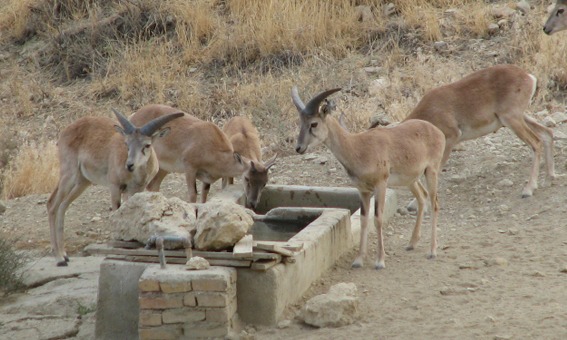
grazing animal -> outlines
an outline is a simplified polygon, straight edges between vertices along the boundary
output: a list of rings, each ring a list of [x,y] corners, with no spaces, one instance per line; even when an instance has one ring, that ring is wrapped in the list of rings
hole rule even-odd
[[[159,163],[159,170],[148,186],[149,191],[159,191],[161,183],[168,173],[185,173],[188,190],[188,201],[194,204],[197,200],[197,193],[196,182],[198,178],[202,183],[201,202],[205,203],[212,183],[223,177],[236,177],[251,169],[250,160],[234,151],[233,147],[228,138],[220,128],[213,123],[201,120],[186,113],[185,116],[168,125],[171,131],[167,136],[156,141],[154,147]],[[165,105],[151,104],[141,108],[130,117],[130,121],[136,124],[142,124],[158,117],[164,116],[175,109]]]
[[[426,93],[411,113],[407,116],[406,120],[418,119],[430,122],[440,129],[445,134],[446,142],[442,165],[446,163],[454,146],[463,141],[475,139],[496,131],[502,127],[508,127],[525,143],[533,150],[533,160],[530,177],[522,192],[522,197],[531,197],[537,186],[542,147],[545,153],[548,177],[555,178],[553,154],[553,131],[539,123],[525,114],[536,89],[537,78],[514,65],[496,65],[473,73],[455,82],[432,89]]]
[[[114,120],[104,117],[85,117],[76,121],[63,130],[57,143],[60,166],[60,178],[57,186],[49,198],[47,204],[51,237],[51,244],[58,266],[66,266],[69,259],[64,248],[63,234],[65,213],[71,203],[91,184],[110,187],[112,209],[116,211],[120,206],[122,193],[127,198],[138,192],[142,192],[158,170],[158,162],[151,143],[168,134],[168,128],[160,129],[163,125],[172,120],[181,117],[183,113],[174,113],[150,121],[138,128],[119,112],[113,110],[121,126],[116,125]]]
[[[259,135],[256,128],[248,118],[241,116],[235,116],[228,121],[223,127],[223,131],[229,139],[234,149],[234,151],[247,158],[251,161],[249,170],[245,171],[242,176],[247,208],[255,209],[261,196],[261,192],[268,181],[268,172],[275,162],[277,154],[272,157],[265,165],[262,160]],[[233,177],[226,177],[222,179],[222,187],[224,188],[229,184],[233,184]]]
[[[548,18],[543,28],[543,30],[547,35],[551,35],[560,31],[567,30],[567,0],[558,0],[555,5]]]
[[[361,229],[359,253],[351,267],[362,267],[367,247],[368,224],[371,196],[375,196],[374,219],[378,237],[378,251],[375,268],[380,269],[385,267],[385,255],[382,231],[383,211],[386,199],[386,188],[392,186],[407,186],[416,198],[418,203],[418,211],[416,223],[407,250],[414,249],[420,237],[420,230],[424,212],[425,200],[428,194],[419,180],[420,176],[425,175],[433,212],[432,217],[430,258],[436,257],[437,240],[436,231],[439,208],[437,193],[437,185],[445,143],[445,138],[442,132],[431,123],[420,120],[410,120],[391,128],[375,128],[359,133],[350,133],[340,126],[339,121],[321,109],[321,102],[328,96],[340,90],[339,88],[325,91],[314,97],[305,105],[300,98],[296,86],[292,90],[292,99],[299,113],[300,128],[295,151],[302,155],[309,147],[323,142],[343,166],[353,183],[358,189],[361,201]]]

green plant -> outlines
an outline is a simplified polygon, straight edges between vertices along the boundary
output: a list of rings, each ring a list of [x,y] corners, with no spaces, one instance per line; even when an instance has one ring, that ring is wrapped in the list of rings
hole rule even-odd
[[[85,305],[79,302],[78,305],[77,309],[77,313],[81,316],[84,316],[95,311],[96,311],[96,306],[95,304]]]
[[[13,247],[14,242],[0,237],[0,291],[9,294],[23,288],[24,287],[22,278],[23,274],[22,270],[21,270],[28,260],[28,258],[25,254],[16,251]]]

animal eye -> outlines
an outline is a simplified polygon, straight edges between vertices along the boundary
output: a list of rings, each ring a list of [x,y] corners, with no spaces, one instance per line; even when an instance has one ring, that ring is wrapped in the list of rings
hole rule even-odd
[[[314,123],[311,123],[310,127],[312,128],[316,128],[318,125],[318,123],[316,122],[312,122]]]
[[[562,8],[560,9],[558,9],[557,12],[556,16],[562,15],[564,13],[564,9]]]
[[[146,144],[147,145],[143,145],[145,146],[143,147],[147,149],[151,147],[151,144]]]

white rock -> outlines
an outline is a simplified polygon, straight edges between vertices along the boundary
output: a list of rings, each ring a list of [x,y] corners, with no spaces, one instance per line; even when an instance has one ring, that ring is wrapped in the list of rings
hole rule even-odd
[[[207,269],[210,267],[210,263],[204,258],[198,256],[194,256],[186,262],[186,269],[189,270],[202,270]]]
[[[565,123],[563,122],[567,121],[567,114],[564,112],[554,112],[551,116],[552,119],[558,124]]]
[[[444,51],[448,49],[448,44],[444,41],[436,41],[434,44],[434,49],[437,51]]]
[[[496,184],[496,185],[500,187],[510,187],[514,185],[513,181],[512,181],[509,179],[503,179]]]
[[[500,28],[500,26],[498,24],[492,23],[488,25],[487,29],[489,34],[492,35],[493,35],[499,32]]]
[[[388,4],[384,6],[383,12],[385,16],[389,16],[395,14],[397,10],[396,9],[395,5],[392,3],[388,3]]]
[[[525,14],[529,12],[531,8],[529,3],[526,0],[522,0],[516,4],[516,8],[521,12]]]
[[[355,7],[355,9],[357,16],[357,20],[361,22],[369,22],[373,20],[374,18],[371,7],[369,6],[364,5],[360,5]]]
[[[178,198],[167,198],[162,194],[158,192],[142,192],[136,194],[129,199],[117,210],[110,217],[110,223],[113,228],[112,239],[125,240],[135,240],[142,243],[146,243],[151,236],[170,236],[182,238],[189,238],[196,225],[196,213],[195,206],[188,203]],[[177,248],[182,246],[181,244],[171,245],[166,242],[164,247],[167,249]]]
[[[382,92],[390,86],[390,82],[388,79],[384,78],[379,78],[372,81],[371,82],[368,87],[368,93],[373,96],[380,94]]]
[[[246,234],[253,224],[253,220],[249,212],[243,206],[230,202],[209,202],[198,207],[197,230],[194,239],[194,245],[196,249],[205,250],[223,250],[232,246],[242,238]]]
[[[340,283],[330,288],[328,294],[318,295],[307,301],[301,312],[301,317],[305,323],[318,327],[338,327],[351,324],[357,320],[358,312],[358,305],[359,301],[357,296],[357,289],[355,283]]]
[[[546,116],[542,122],[546,127],[555,127],[557,124],[555,120],[551,117],[548,116],[547,118]]]

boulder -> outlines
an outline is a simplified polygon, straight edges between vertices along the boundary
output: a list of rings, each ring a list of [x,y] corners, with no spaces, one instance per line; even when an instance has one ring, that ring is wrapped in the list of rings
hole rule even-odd
[[[112,235],[114,239],[128,241],[135,240],[145,244],[151,237],[158,236],[164,236],[172,238],[188,238],[190,241],[196,225],[196,210],[195,206],[175,197],[171,198],[167,198],[162,194],[158,192],[142,192],[134,195],[129,199],[117,210],[110,217],[110,222],[114,231]],[[182,243],[165,242],[164,247],[167,249],[173,249],[182,247]]]
[[[355,283],[340,283],[331,287],[328,293],[316,296],[307,301],[306,305],[302,308],[301,317],[305,323],[317,327],[339,327],[351,324],[358,318],[358,306],[359,300],[357,296],[357,289]]]
[[[201,250],[223,250],[233,246],[237,242],[246,234],[253,224],[253,219],[250,213],[243,207],[235,203],[227,202],[210,202],[200,206],[198,210],[197,228],[193,243],[195,248]]]

